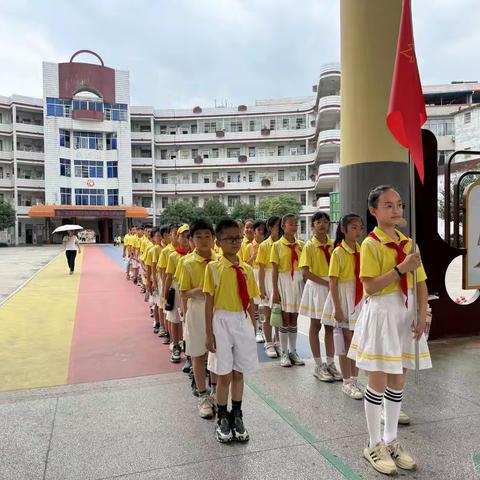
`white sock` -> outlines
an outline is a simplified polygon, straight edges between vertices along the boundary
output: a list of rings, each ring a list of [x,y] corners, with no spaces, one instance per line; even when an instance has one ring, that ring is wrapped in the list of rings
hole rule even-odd
[[[389,443],[396,439],[398,428],[398,423],[401,407],[403,395],[403,391],[394,390],[389,387],[387,387],[384,394],[384,409],[385,413],[384,434],[384,439],[385,443]]]
[[[365,395],[365,400],[364,404],[368,430],[369,434],[369,447],[375,447],[381,440],[381,409],[383,394],[377,392],[370,387],[367,387]]]
[[[283,327],[279,327],[279,332],[280,342],[282,353],[286,353],[288,352],[289,328],[290,327],[285,327],[281,326]]]
[[[330,357],[328,356],[326,357],[327,361],[327,365],[330,365],[334,363],[334,357]]]
[[[290,326],[289,329],[288,335],[290,348],[290,352],[296,352],[297,331],[297,326]]]
[[[323,362],[322,361],[321,357],[314,357],[315,364],[319,367],[321,367]]]

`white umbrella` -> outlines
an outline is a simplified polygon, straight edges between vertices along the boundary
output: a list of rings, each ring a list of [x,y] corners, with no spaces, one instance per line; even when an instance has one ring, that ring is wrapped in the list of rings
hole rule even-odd
[[[67,224],[56,228],[52,233],[58,233],[62,232],[79,230],[83,230],[83,227],[79,225],[71,225]]]

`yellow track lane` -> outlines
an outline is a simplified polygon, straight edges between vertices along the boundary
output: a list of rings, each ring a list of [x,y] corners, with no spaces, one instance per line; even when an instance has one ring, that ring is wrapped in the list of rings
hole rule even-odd
[[[0,307],[0,391],[52,386],[66,384],[68,376],[70,352],[77,305],[78,293],[84,252],[77,256],[75,275],[69,276],[65,255],[61,254],[23,288]]]

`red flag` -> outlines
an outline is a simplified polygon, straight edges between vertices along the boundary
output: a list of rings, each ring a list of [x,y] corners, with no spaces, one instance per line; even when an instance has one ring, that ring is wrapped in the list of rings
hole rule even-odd
[[[423,151],[421,129],[427,118],[416,58],[414,44],[410,0],[403,0],[402,12],[391,91],[388,112],[386,120],[387,125],[395,139],[403,146],[409,149],[421,181],[424,182],[424,174]]]

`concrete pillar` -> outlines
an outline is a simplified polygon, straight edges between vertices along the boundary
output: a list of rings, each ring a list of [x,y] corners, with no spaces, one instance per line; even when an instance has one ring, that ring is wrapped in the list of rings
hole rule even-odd
[[[404,201],[408,202],[408,152],[397,143],[387,128],[386,121],[402,5],[402,0],[341,0],[341,114],[340,191],[341,213],[355,212],[367,219],[367,193],[372,187],[382,184],[391,184],[399,190]]]

